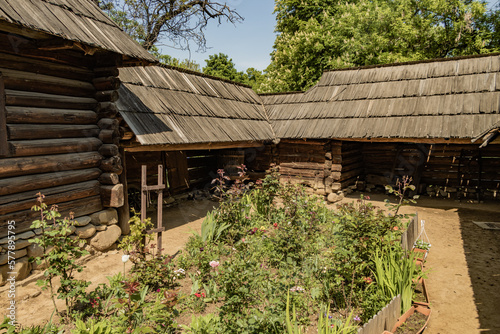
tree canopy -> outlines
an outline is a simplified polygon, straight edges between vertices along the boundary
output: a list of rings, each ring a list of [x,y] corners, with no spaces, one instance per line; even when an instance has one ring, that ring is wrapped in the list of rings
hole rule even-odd
[[[496,21],[487,15],[484,2],[476,0],[360,0],[352,1],[328,0],[276,0],[275,12],[277,17],[276,31],[278,35],[275,41],[271,65],[267,68],[268,78],[262,87],[263,91],[271,92],[305,90],[315,84],[325,69],[330,69],[408,61],[492,52],[499,49],[498,41],[493,40]]]
[[[237,71],[235,65],[228,55],[221,53],[218,54],[210,55],[206,61],[206,65],[203,69],[203,73],[209,75],[225,79],[244,84],[256,89],[264,79],[262,72],[254,68],[248,68],[245,72]]]
[[[141,43],[146,50],[151,50],[161,39],[167,39],[177,47],[184,49],[189,48],[189,42],[194,41],[200,50],[204,50],[206,46],[204,31],[209,21],[214,20],[220,24],[223,20],[234,23],[244,20],[238,13],[224,2],[219,2],[215,0],[92,0],[104,10],[131,36]]]

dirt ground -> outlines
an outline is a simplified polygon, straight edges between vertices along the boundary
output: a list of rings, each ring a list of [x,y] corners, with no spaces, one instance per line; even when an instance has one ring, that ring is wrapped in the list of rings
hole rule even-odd
[[[410,213],[417,211],[420,219],[425,221],[425,229],[432,245],[430,253],[425,267],[430,271],[427,282],[432,308],[432,316],[425,334],[471,333],[500,333],[500,231],[484,230],[472,223],[472,221],[493,221],[500,222],[500,203],[474,204],[450,200],[422,198],[416,206],[402,208],[403,212]],[[214,207],[215,203],[207,200],[184,201],[178,205],[164,210],[164,226],[168,229],[164,236],[163,245],[166,253],[173,254],[182,248],[193,229],[199,232],[204,215]],[[53,307],[47,292],[42,292],[36,285],[36,274],[17,284],[16,298],[17,304],[17,321],[24,326],[45,323],[51,318]],[[102,283],[108,283],[106,276],[111,276],[123,270],[121,259],[122,251],[116,250],[97,256],[91,256],[86,259],[86,269],[77,277],[92,281],[91,289]],[[0,315],[6,314],[9,300],[7,296],[7,286],[0,287]],[[381,194],[365,194],[371,197],[370,202],[382,207],[386,196]],[[358,192],[343,200],[350,201],[360,197]],[[60,300],[57,305],[63,307],[64,301]],[[127,263],[127,271],[131,263]]]

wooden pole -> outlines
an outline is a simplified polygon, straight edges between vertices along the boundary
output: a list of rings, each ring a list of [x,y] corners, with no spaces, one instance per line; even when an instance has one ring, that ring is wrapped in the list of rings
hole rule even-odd
[[[162,243],[162,234],[163,228],[162,217],[163,195],[163,189],[159,189],[158,191],[157,212],[157,228],[158,232],[157,237],[157,245],[158,255],[161,255]],[[158,165],[158,186],[160,186],[164,185],[163,180],[163,165]]]

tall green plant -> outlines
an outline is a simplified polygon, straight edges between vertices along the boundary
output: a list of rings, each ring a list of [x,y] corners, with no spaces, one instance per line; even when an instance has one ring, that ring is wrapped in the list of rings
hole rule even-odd
[[[77,264],[76,260],[82,256],[89,253],[80,247],[78,237],[70,238],[69,236],[72,232],[73,223],[68,218],[60,219],[61,215],[58,211],[55,205],[50,208],[44,202],[44,196],[39,192],[37,200],[39,204],[32,207],[32,210],[40,212],[40,219],[33,222],[30,228],[42,230],[41,236],[29,241],[42,247],[44,255],[35,258],[36,263],[41,266],[42,262],[46,267],[42,279],[36,283],[44,289],[50,288],[52,301],[56,312],[59,313],[55,300],[55,295],[59,299],[65,300],[68,317],[70,315],[76,302],[88,302],[85,297],[86,295],[85,289],[90,285],[90,282],[75,279],[74,274],[83,270],[84,266]],[[58,277],[60,281],[60,285],[55,292],[54,281]]]
[[[376,288],[386,297],[388,301],[399,294],[401,294],[402,314],[411,307],[413,294],[413,279],[418,277],[419,271],[414,258],[416,256],[412,252],[405,254],[404,252],[392,249],[389,247],[384,247],[381,253],[377,249],[374,258],[375,269],[374,273],[376,284]]]
[[[218,218],[218,214],[216,210],[208,212],[201,226],[201,238],[204,243],[211,242],[217,242],[225,230],[231,226],[228,224],[223,222],[219,222]]]

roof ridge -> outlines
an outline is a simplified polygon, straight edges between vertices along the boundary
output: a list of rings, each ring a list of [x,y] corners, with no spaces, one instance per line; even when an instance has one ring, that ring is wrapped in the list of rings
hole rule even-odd
[[[193,70],[188,69],[171,65],[160,63],[155,65],[157,65],[157,66],[168,69],[176,70],[176,71],[194,75],[206,78],[224,82],[252,89],[252,87],[248,85],[227,79],[214,76]]]
[[[376,64],[350,67],[334,69],[327,69],[323,71],[323,73],[334,72],[346,71],[353,70],[358,70],[376,68],[392,67],[399,66],[420,64],[440,62],[454,61],[458,60],[479,58],[495,56],[500,56],[500,52],[493,52],[491,53],[487,53],[461,56],[440,58],[435,58],[419,60],[396,63],[380,64]]]

